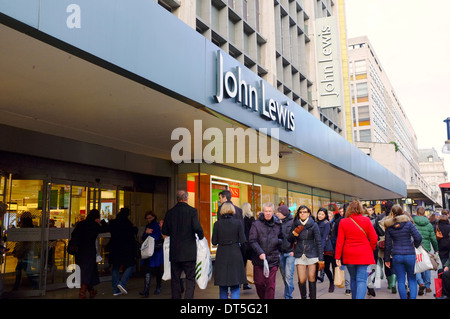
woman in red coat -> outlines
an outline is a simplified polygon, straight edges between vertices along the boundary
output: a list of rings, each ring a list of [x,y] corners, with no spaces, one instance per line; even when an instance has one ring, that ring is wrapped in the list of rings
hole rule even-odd
[[[367,266],[375,263],[373,251],[375,250],[377,243],[377,235],[369,218],[362,215],[363,208],[359,201],[353,201],[349,206],[346,212],[345,218],[341,220],[339,227],[335,253],[336,262],[337,266],[341,267],[341,262],[346,265],[351,277],[350,286],[351,284],[352,299],[364,299],[366,294],[368,273]]]

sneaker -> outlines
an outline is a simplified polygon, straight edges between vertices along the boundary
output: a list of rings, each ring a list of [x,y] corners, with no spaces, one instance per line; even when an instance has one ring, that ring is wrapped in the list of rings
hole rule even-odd
[[[426,292],[429,293],[433,292],[432,291],[432,289],[428,288],[426,288]]]
[[[368,288],[367,295],[369,296],[376,297],[376,294],[374,288]]]
[[[122,292],[118,291],[120,292],[117,292],[113,293],[113,296],[117,296],[122,295]]]
[[[121,292],[121,293],[125,294],[129,293],[127,291],[122,285],[118,284],[117,287]]]
[[[348,289],[346,290],[345,291],[345,295],[350,296],[351,295],[351,291],[352,290]]]

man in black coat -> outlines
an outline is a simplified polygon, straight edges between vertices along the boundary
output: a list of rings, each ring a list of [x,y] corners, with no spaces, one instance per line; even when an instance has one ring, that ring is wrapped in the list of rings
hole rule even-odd
[[[219,193],[219,201],[221,205],[219,206],[217,214],[217,218],[219,219],[223,218],[222,217],[220,213],[221,207],[223,203],[227,202],[231,203],[234,207],[235,209],[235,213],[233,216],[233,218],[235,218],[243,222],[243,214],[242,209],[232,203],[231,198],[232,196],[230,191],[228,190],[224,190]]]
[[[162,234],[170,237],[170,246],[169,257],[171,264],[171,281],[172,299],[181,299],[181,292],[180,277],[183,270],[186,276],[186,284],[185,299],[193,299],[195,286],[195,269],[197,253],[196,238],[195,233],[201,241],[204,236],[202,228],[198,219],[198,215],[196,209],[187,204],[188,198],[188,192],[183,190],[177,191],[177,204],[166,213],[162,229]]]
[[[115,219],[110,222],[110,229],[111,237],[109,245],[110,251],[110,261],[112,265],[112,277],[113,295],[127,294],[126,286],[128,281],[133,274],[136,261],[136,246],[137,240],[136,236],[138,231],[137,227],[133,225],[129,219],[130,211],[128,208],[124,207],[120,211]],[[119,271],[122,265],[124,269],[122,276],[120,276]]]

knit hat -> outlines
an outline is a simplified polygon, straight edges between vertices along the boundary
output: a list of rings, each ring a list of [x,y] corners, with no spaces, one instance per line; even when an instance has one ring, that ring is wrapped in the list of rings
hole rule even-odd
[[[277,210],[279,212],[285,216],[287,216],[291,213],[290,212],[289,208],[285,205],[280,205]]]

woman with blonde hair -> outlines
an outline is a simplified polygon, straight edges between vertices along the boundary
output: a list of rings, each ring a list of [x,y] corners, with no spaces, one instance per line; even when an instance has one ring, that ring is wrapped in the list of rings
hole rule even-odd
[[[375,263],[374,257],[373,253],[377,244],[378,238],[374,228],[369,218],[363,215],[364,209],[359,201],[352,201],[348,207],[344,218],[340,221],[335,253],[336,263],[339,268],[342,263],[346,265],[350,275],[350,282],[352,299],[364,299],[366,294],[368,273],[367,272],[367,266]]]
[[[228,299],[228,292],[230,289],[231,299],[240,299],[240,285],[247,283],[243,260],[240,247],[246,240],[241,221],[232,217],[235,213],[235,209],[232,203],[223,202],[220,212],[222,218],[215,222],[213,227],[212,244],[218,246],[216,254],[214,284],[220,286],[219,293],[221,299]]]

